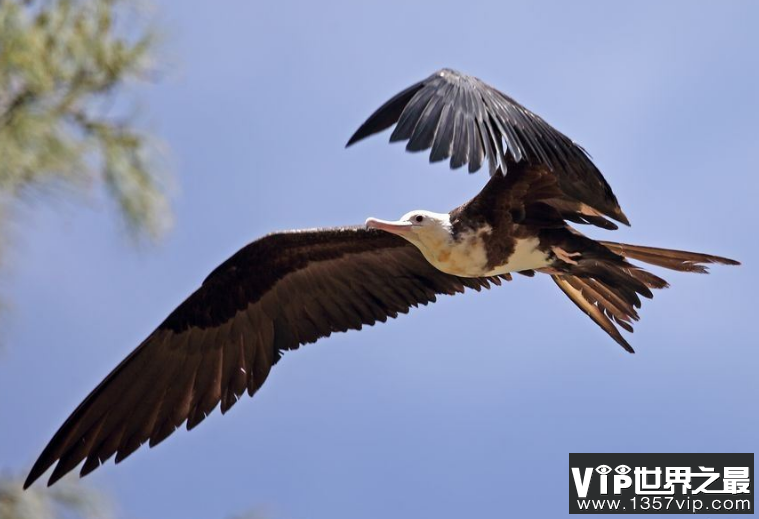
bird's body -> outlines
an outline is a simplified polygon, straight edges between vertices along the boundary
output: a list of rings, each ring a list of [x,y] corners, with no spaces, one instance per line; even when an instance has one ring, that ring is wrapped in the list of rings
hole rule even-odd
[[[513,163],[510,176],[497,171],[482,191],[472,200],[446,214],[436,213],[423,210],[411,211],[395,222],[369,218],[365,225],[401,236],[416,246],[430,263],[438,269],[449,274],[466,277],[484,277],[504,275],[514,272],[541,271],[576,264],[580,257],[579,251],[567,252],[566,244],[582,239],[576,231],[566,223],[564,215],[550,205],[560,194],[553,182],[545,178],[553,176],[546,168]]]
[[[440,270],[449,274],[466,277],[486,277],[504,275],[515,272],[535,270],[548,267],[550,263],[549,256],[546,252],[540,249],[540,243],[538,238],[514,238],[513,243],[513,250],[507,254],[500,253],[494,256],[488,256],[488,240],[493,234],[489,226],[484,225],[476,230],[465,230],[447,244],[443,244],[436,249],[431,250],[426,246],[420,249],[430,263]]]
[[[409,222],[408,228],[402,224],[369,218],[366,223],[367,227],[386,231],[403,237],[415,245],[430,264],[439,270],[448,274],[464,277],[487,277],[504,275],[513,272],[538,269],[549,266],[549,255],[540,248],[540,240],[535,236],[515,237],[504,234],[498,227],[495,232],[489,223],[482,222],[471,226],[463,225],[461,221],[452,222],[450,214],[440,214],[421,210],[410,213],[402,218],[399,222]],[[495,248],[491,245],[495,240],[504,239],[509,243],[508,248]],[[414,223],[414,218],[424,218],[422,222]]]
[[[511,278],[511,273],[549,275],[562,291],[615,341],[632,352],[618,328],[631,331],[642,299],[668,284],[662,279],[627,260],[634,260],[679,271],[704,272],[708,263],[738,264],[732,260],[712,255],[594,240],[577,231],[571,224],[586,224],[610,230],[628,222],[606,180],[580,147],[521,105],[477,79],[445,69],[399,93],[374,113],[350,140],[349,144],[398,123],[390,140],[408,140],[409,151],[431,149],[430,160],[450,158],[452,168],[467,164],[475,172],[487,157],[492,177],[476,197],[448,213],[413,211],[394,222],[369,217],[365,226],[273,233],[249,244],[215,269],[195,291],[87,397],[62,426],[37,460],[26,482],[27,487],[55,464],[49,485],[83,462],[82,476],[114,456],[119,463],[147,441],[153,447],[184,423],[191,430],[219,404],[223,414],[246,392],[253,396],[283,353],[333,334],[392,319],[414,307],[436,301],[437,295],[489,288]]]

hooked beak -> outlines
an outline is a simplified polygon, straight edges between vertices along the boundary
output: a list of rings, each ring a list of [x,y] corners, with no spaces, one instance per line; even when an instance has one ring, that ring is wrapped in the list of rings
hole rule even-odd
[[[413,226],[412,222],[396,221],[388,221],[372,218],[368,218],[365,223],[366,229],[379,229],[394,234],[404,234],[410,230]]]

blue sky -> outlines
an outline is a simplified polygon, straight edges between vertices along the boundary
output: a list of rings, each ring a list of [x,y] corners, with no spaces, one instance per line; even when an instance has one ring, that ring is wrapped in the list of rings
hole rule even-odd
[[[181,430],[155,450],[142,449],[116,468],[111,462],[86,480],[112,494],[125,518],[231,517],[255,508],[280,518],[493,517],[554,517],[567,513],[568,452],[757,451],[759,432],[755,298],[758,280],[755,208],[759,192],[759,101],[757,4],[753,2],[643,2],[634,6],[608,2],[399,2],[284,1],[228,4],[161,2],[155,13],[164,32],[163,57],[169,68],[158,85],[142,89],[142,116],[166,144],[177,181],[174,228],[158,246],[133,248],[109,211],[110,203],[96,194],[84,205],[57,203],[23,210],[15,224],[15,249],[4,272],[4,348],[0,355],[0,402],[3,412],[0,470],[25,473],[58,426],[89,391],[224,259],[250,240],[273,230],[361,223],[368,216],[393,219],[416,207],[445,212],[477,193],[486,180],[483,172],[469,176],[387,144],[387,133],[344,151],[344,143],[365,117],[394,93],[446,65],[478,76],[510,94],[587,148],[610,182],[633,226],[616,233],[592,230],[594,237],[722,254],[744,261],[741,268],[714,268],[710,276],[665,273],[673,287],[645,304],[632,344],[639,353],[628,355],[588,320],[546,278],[520,279],[490,292],[447,298],[388,324],[336,336],[286,355],[254,399],[245,399],[223,418],[217,411],[191,434]]]

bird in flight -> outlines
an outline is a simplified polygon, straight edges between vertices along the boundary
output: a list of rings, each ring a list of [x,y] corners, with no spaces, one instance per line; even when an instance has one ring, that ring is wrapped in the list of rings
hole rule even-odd
[[[80,464],[83,477],[114,456],[117,464],[145,443],[155,447],[185,422],[188,430],[198,425],[218,405],[225,414],[246,391],[253,396],[283,353],[335,333],[361,329],[434,301],[438,295],[488,288],[510,279],[512,273],[549,276],[572,301],[626,351],[634,352],[619,330],[631,331],[643,298],[652,298],[652,290],[667,287],[666,281],[629,260],[685,272],[706,272],[706,264],[738,265],[736,261],[713,255],[593,240],[569,224],[582,224],[612,230],[629,223],[608,183],[581,147],[511,98],[474,77],[445,68],[397,94],[374,113],[349,140],[347,146],[395,125],[390,141],[407,141],[407,151],[430,150],[430,162],[449,159],[452,169],[467,165],[475,173],[487,159],[491,177],[478,196],[445,214],[415,209],[394,222],[369,217],[364,226],[277,232],[253,241],[224,262],[88,395],[56,433],[30,471],[25,489],[54,465],[49,486]]]

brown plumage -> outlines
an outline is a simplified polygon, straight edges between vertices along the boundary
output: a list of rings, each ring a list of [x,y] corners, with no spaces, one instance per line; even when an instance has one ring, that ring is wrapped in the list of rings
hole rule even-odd
[[[735,260],[707,254],[592,240],[571,227],[565,221],[582,222],[606,228],[609,221],[599,215],[594,215],[601,220],[590,221],[585,218],[594,209],[569,198],[560,189],[554,172],[542,165],[515,164],[507,175],[495,174],[475,198],[450,213],[455,233],[485,225],[493,229],[486,243],[489,269],[513,252],[517,238],[539,236],[539,247],[552,257],[550,265],[536,270],[550,275],[559,287],[574,303],[619,344],[632,354],[633,349],[620,333],[617,326],[629,332],[633,331],[632,322],[639,319],[637,310],[641,305],[641,298],[652,298],[652,289],[661,289],[669,286],[665,280],[626,261],[630,259],[677,271],[707,273],[706,264],[739,265]],[[556,249],[570,256],[569,261],[556,256]]]
[[[590,265],[586,268],[569,267],[566,274],[552,274],[552,279],[573,302],[619,344],[633,354],[633,349],[620,333],[616,326],[620,326],[628,332],[633,333],[632,321],[639,321],[639,316],[636,310],[642,305],[639,296],[652,298],[651,289],[661,289],[669,286],[665,280],[626,262],[627,258],[678,271],[685,272],[708,273],[707,264],[740,265],[737,261],[721,257],[699,253],[600,241],[599,243],[624,259],[607,263],[601,262]],[[606,272],[607,268],[617,276],[609,276]]]
[[[357,330],[435,301],[437,296],[487,288],[516,272],[531,277],[538,273],[548,274],[573,302],[627,351],[633,351],[619,330],[631,331],[643,298],[653,297],[651,290],[667,287],[666,281],[630,263],[628,259],[684,272],[705,272],[708,263],[738,264],[717,256],[593,240],[576,231],[567,222],[617,229],[609,218],[628,223],[610,187],[582,149],[531,112],[480,80],[445,69],[397,95],[371,116],[350,140],[350,144],[399,122],[391,140],[409,140],[409,150],[431,149],[431,161],[449,157],[454,167],[468,163],[472,172],[488,159],[492,176],[478,196],[447,214],[415,211],[395,223],[369,218],[366,225],[380,230],[351,227],[275,233],[252,242],[215,269],[196,290],[79,405],[44,449],[25,482],[27,488],[54,464],[50,485],[84,461],[80,474],[86,475],[113,456],[118,463],[144,444],[157,445],[184,423],[191,430],[219,405],[223,414],[246,392],[253,396],[283,353],[338,332]]]
[[[451,169],[468,164],[469,173],[476,172],[487,158],[491,176],[499,170],[506,174],[514,163],[540,164],[557,173],[557,180],[562,192],[578,203],[594,207],[595,211],[625,224],[629,224],[610,186],[582,148],[565,135],[513,99],[477,78],[445,67],[399,93],[376,110],[349,139],[348,146],[398,123],[390,137],[391,142],[408,140],[406,150],[415,152],[430,149],[430,163],[450,158]]]
[[[48,484],[52,484],[84,460],[81,475],[86,475],[115,454],[117,464],[146,442],[154,447],[186,421],[188,430],[199,424],[219,403],[224,414],[246,390],[251,396],[259,389],[283,353],[323,337],[394,318],[414,307],[436,301],[436,295],[461,293],[466,288],[479,290],[501,282],[500,278],[461,278],[442,273],[427,263],[417,249],[403,239],[390,234],[356,227],[271,234],[250,244],[226,261],[91,393],[60,428],[33,467],[26,481],[27,487],[58,461]]]

